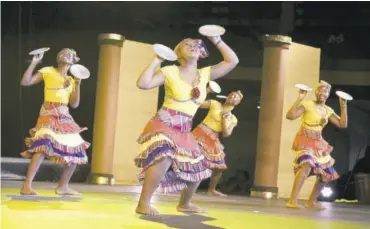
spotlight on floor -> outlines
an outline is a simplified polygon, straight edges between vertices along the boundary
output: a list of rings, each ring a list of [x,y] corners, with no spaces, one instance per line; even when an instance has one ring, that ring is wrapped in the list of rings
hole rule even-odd
[[[321,191],[322,196],[325,198],[331,197],[333,193],[332,189],[329,187],[324,187]]]

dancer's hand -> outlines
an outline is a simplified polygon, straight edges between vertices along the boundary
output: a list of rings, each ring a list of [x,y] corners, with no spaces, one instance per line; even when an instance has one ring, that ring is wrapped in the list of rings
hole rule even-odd
[[[34,55],[33,60],[32,58],[32,63],[36,64],[40,63],[43,57],[44,53],[39,53],[41,54]]]
[[[347,100],[343,99],[344,98],[339,97],[339,101],[341,109],[342,108],[346,108],[347,106]]]
[[[220,42],[222,42],[221,36],[216,36],[212,37],[208,37],[208,38],[213,44],[217,46]]]
[[[307,91],[301,90],[299,90],[298,95],[299,100],[303,100],[307,94]]]
[[[164,60],[165,59],[159,56],[160,55],[155,55],[155,60],[156,60],[162,63]]]
[[[79,78],[74,77],[75,84],[76,84],[80,85],[81,83],[81,79]]]
[[[224,119],[222,120],[228,122],[231,121],[232,116],[230,112],[223,114],[222,118]]]

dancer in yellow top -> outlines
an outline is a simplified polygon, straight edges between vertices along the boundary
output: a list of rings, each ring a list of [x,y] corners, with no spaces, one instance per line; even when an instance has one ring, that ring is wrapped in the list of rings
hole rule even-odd
[[[142,169],[139,179],[143,186],[139,202],[136,209],[136,213],[155,215],[160,213],[150,205],[151,198],[155,190],[166,193],[182,190],[180,201],[177,207],[178,211],[189,212],[204,212],[204,210],[190,203],[191,198],[202,180],[210,177],[211,172],[207,167],[207,162],[203,157],[202,149],[191,132],[193,117],[200,105],[206,98],[206,88],[209,81],[222,77],[232,70],[238,63],[238,58],[232,49],[218,37],[210,37],[211,42],[219,49],[224,58],[222,62],[216,65],[198,69],[197,65],[198,59],[208,55],[203,42],[199,40],[187,39],[180,42],[175,49],[180,66],[166,66],[156,71],[162,61],[158,56],[153,61],[144,71],[137,82],[139,88],[146,90],[158,87],[164,84],[165,88],[165,97],[163,105],[157,113],[148,123],[137,141],[141,146],[139,154],[135,160],[136,165]]]
[[[216,191],[216,187],[222,175],[223,171],[227,169],[225,162],[225,157],[224,148],[219,139],[219,134],[222,133],[223,137],[228,137],[232,134],[233,130],[237,125],[237,119],[231,112],[235,106],[239,105],[243,97],[242,93],[239,91],[232,92],[228,95],[225,103],[223,104],[215,100],[208,100],[201,104],[201,108],[209,108],[209,112],[203,122],[196,127],[193,132],[198,141],[202,143],[205,147],[204,154],[209,164],[209,166],[212,170],[212,174],[208,190],[208,195],[227,196],[220,192]]]
[[[340,105],[341,113],[340,117],[336,115],[332,108],[325,105],[327,99],[330,93],[331,85],[321,80],[315,91],[316,99],[313,101],[303,100],[307,92],[303,91],[299,91],[299,96],[285,116],[287,119],[292,120],[302,117],[302,124],[294,140],[293,149],[296,153],[296,157],[294,163],[295,178],[290,198],[286,207],[297,208],[302,208],[297,203],[297,198],[305,180],[313,174],[317,177],[316,182],[308,201],[305,206],[309,207],[322,209],[323,207],[317,203],[317,198],[326,182],[332,181],[338,178],[338,174],[333,167],[335,161],[330,155],[333,149],[322,137],[322,131],[329,121],[339,128],[347,128],[347,117],[346,100],[340,99]]]
[[[36,195],[37,193],[32,189],[31,185],[35,175],[45,157],[50,159],[57,163],[65,164],[59,184],[55,191],[58,195],[79,195],[79,193],[69,188],[68,184],[77,164],[86,164],[88,161],[85,151],[90,144],[81,138],[80,133],[87,128],[82,128],[76,124],[69,112],[68,104],[73,108],[78,108],[80,101],[80,80],[67,75],[69,68],[79,60],[75,51],[71,49],[62,49],[57,56],[57,67],[45,67],[41,69],[33,75],[34,70],[43,57],[43,53],[34,57],[30,65],[24,74],[21,82],[22,86],[31,86],[44,81],[44,102],[40,111],[36,126],[30,130],[31,137],[26,138],[26,144],[29,149],[21,154],[24,158],[32,158],[27,173],[26,179],[20,191],[24,195]]]

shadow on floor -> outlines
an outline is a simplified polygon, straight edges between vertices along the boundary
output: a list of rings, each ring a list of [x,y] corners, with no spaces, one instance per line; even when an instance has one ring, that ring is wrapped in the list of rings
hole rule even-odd
[[[168,227],[182,229],[226,229],[224,228],[203,224],[203,222],[208,221],[212,221],[216,219],[214,218],[208,217],[200,215],[192,214],[188,215],[170,215],[148,216],[142,216],[140,217],[141,219],[153,222],[160,223],[167,225]]]
[[[29,195],[6,195],[7,198],[9,198],[14,201],[23,201],[40,202],[44,202],[42,201],[49,202],[57,202],[61,201],[68,202],[79,202],[83,199],[80,197],[62,196],[55,197],[53,196],[41,196],[33,195],[35,196]]]

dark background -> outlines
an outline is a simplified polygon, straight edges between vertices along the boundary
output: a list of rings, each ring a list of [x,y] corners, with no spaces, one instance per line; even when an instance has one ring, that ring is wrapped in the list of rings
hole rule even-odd
[[[20,87],[20,79],[31,58],[27,53],[36,48],[47,46],[52,48],[45,56],[40,67],[54,64],[57,52],[64,47],[74,48],[81,58],[81,63],[89,68],[92,73],[91,79],[82,82],[81,104],[78,109],[72,110],[72,114],[78,123],[90,129],[82,134],[86,140],[93,143],[92,135],[94,112],[98,50],[97,37],[99,33],[116,33],[124,35],[127,39],[148,43],[163,43],[173,48],[183,37],[198,37],[197,29],[204,24],[220,24],[228,30],[223,39],[235,49],[240,59],[240,65],[246,67],[262,67],[262,55],[261,36],[265,34],[285,34],[293,37],[294,42],[322,48],[321,68],[329,70],[370,71],[370,4],[366,2],[293,2],[287,3],[277,2],[52,2],[1,2],[1,39],[1,74],[2,78],[1,91],[1,143],[2,157],[20,157],[19,153],[25,149],[24,140],[30,128],[34,126],[43,100],[43,84],[32,87]],[[239,171],[246,171],[253,180],[258,123],[258,105],[260,93],[260,81],[234,80],[225,78],[219,81],[225,93],[235,90],[241,90],[245,96],[243,102],[235,111],[239,124],[232,137],[224,140],[229,168],[224,178],[225,183]],[[338,171],[342,174],[349,172],[353,166],[348,163],[350,157],[357,157],[357,153],[367,147],[370,126],[369,121],[370,86],[335,85],[333,81],[333,91],[340,89],[351,93],[359,101],[349,104],[350,125],[348,130],[338,130],[330,126],[325,130],[324,136],[336,147],[333,153],[337,163]],[[209,47],[211,58],[201,62],[201,66],[217,63],[222,58],[213,47]],[[333,95],[328,103],[339,113],[337,98]],[[201,110],[196,116],[194,125],[198,124],[207,112]],[[163,100],[163,88],[160,89],[159,106]],[[91,147],[87,153],[91,157]]]

